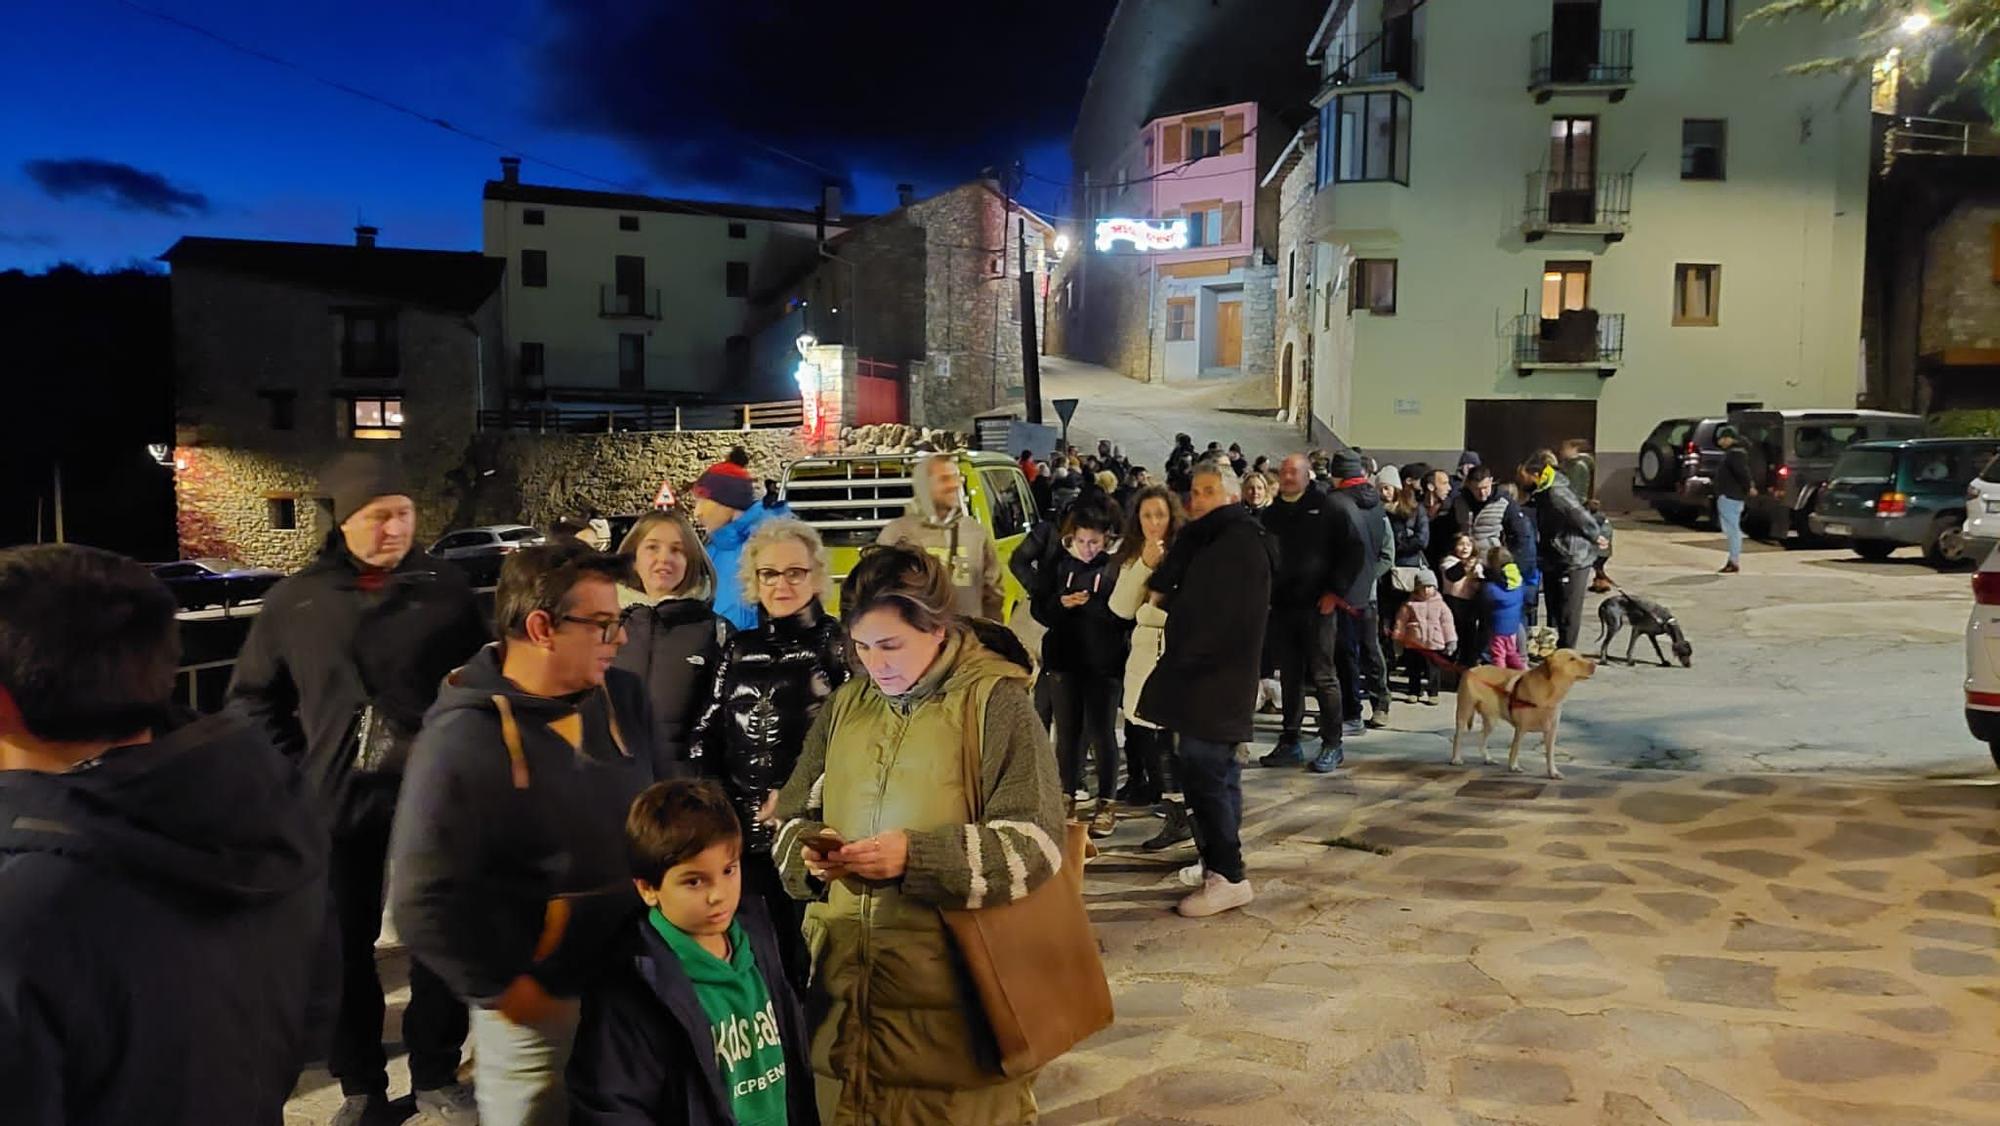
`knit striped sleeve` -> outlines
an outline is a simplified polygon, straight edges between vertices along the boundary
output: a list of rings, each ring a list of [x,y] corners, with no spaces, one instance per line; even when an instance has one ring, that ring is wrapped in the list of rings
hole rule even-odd
[[[1056,762],[1025,687],[1011,682],[997,686],[988,701],[983,732],[982,781],[985,791],[985,818],[981,822],[910,833],[904,891],[941,907],[976,909],[1014,901],[1027,895],[1060,868],[1063,819]]]
[[[794,899],[811,900],[821,897],[824,886],[807,872],[801,852],[801,838],[825,827],[823,794],[827,753],[833,717],[840,709],[830,704],[821,708],[805,739],[800,756],[786,784],[780,791],[774,814],[780,825],[772,844],[772,857],[787,891]]]

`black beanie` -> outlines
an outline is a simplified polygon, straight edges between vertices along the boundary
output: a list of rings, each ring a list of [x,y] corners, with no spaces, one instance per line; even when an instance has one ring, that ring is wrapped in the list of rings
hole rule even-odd
[[[410,496],[410,489],[400,464],[391,456],[355,451],[337,457],[321,475],[321,490],[331,498],[335,525],[343,524],[356,512],[380,496]]]

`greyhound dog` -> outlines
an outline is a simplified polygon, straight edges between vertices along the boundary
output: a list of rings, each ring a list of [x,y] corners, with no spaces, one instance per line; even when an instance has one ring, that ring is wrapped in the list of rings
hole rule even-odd
[[[1659,637],[1664,634],[1671,638],[1673,652],[1683,667],[1691,667],[1693,647],[1687,640],[1674,614],[1660,603],[1621,591],[1601,602],[1598,613],[1603,632],[1600,641],[1599,660],[1606,660],[1609,645],[1620,630],[1629,624],[1631,629],[1625,660],[1628,665],[1633,663],[1633,648],[1641,636],[1649,640],[1662,666],[1672,667],[1660,646]]]

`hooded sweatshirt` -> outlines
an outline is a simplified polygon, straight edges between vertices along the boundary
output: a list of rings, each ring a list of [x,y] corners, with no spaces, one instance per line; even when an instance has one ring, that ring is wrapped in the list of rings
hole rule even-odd
[[[878,537],[878,543],[911,545],[936,557],[951,577],[957,612],[963,617],[982,617],[999,622],[1004,616],[1002,569],[991,533],[961,504],[941,519],[926,497],[914,499],[908,512],[885,525]]]
[[[1131,624],[1111,611],[1110,600],[1119,576],[1113,564],[1113,553],[1107,548],[1087,564],[1066,550],[1056,561],[1052,582],[1044,593],[1050,627],[1043,640],[1043,667],[1055,673],[1072,673],[1103,678],[1122,678],[1128,650]],[[1089,599],[1077,607],[1062,607],[1060,598],[1077,593],[1089,594]]]
[[[531,695],[503,677],[499,645],[489,646],[447,679],[416,743],[392,832],[390,899],[396,928],[412,952],[469,1003],[495,1001],[517,975],[530,974],[554,996],[573,996],[591,980],[619,929],[640,909],[627,864],[623,822],[632,800],[655,780],[644,686],[632,674],[612,667],[601,687],[567,699]]]
[[[198,720],[146,743],[117,748],[67,773],[0,772],[0,1120],[25,1126],[203,1126],[278,1122],[304,1062],[317,1052],[310,1006],[314,967],[330,961],[325,826],[301,777],[258,730],[232,714]]]
[[[654,909],[647,920],[680,963],[710,1024],[715,1050],[714,1065],[729,1095],[731,1112],[740,1126],[786,1126],[788,1081],[784,1044],[780,1035],[772,992],[762,974],[742,923],[732,918],[727,934],[729,959],[718,958]]]

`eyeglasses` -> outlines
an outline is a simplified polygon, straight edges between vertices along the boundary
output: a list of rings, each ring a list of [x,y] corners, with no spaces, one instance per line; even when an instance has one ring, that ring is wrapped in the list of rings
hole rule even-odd
[[[623,615],[609,619],[568,615],[562,615],[559,620],[572,623],[596,627],[600,632],[602,642],[607,644],[615,642],[625,626],[625,619]]]
[[[796,587],[804,584],[811,579],[813,572],[810,568],[793,567],[781,570],[769,568],[760,568],[755,571],[755,576],[760,585],[768,587],[777,585],[781,580],[787,585]]]

